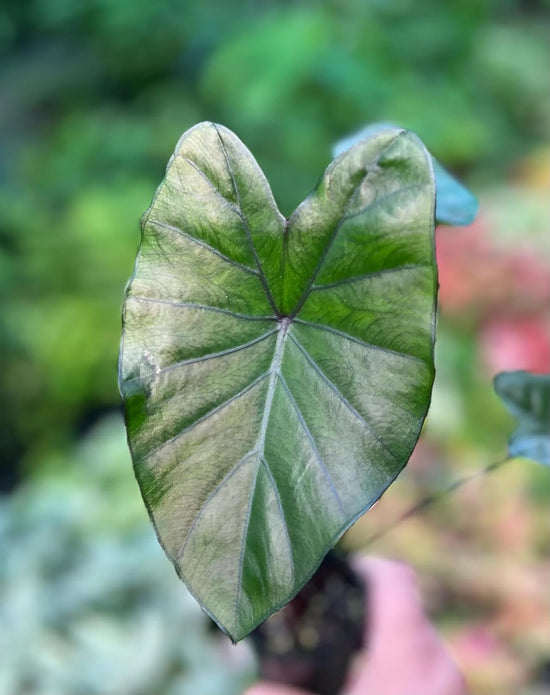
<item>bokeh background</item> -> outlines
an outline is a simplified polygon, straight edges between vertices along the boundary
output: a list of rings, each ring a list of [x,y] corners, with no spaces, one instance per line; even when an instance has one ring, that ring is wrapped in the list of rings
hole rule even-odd
[[[476,695],[536,694],[550,692],[550,470],[517,460],[475,480],[370,545],[368,540],[421,497],[504,456],[512,422],[492,393],[491,378],[502,368],[550,372],[550,1],[544,0],[332,0],[322,3],[275,0],[155,0],[4,0],[0,16],[0,396],[2,412],[0,439],[0,695],[233,695],[254,676],[254,664],[246,649],[236,650],[212,631],[157,546],[132,475],[120,411],[116,374],[122,297],[139,242],[139,218],[148,205],[179,135],[200,119],[222,122],[240,135],[266,172],[282,211],[288,215],[314,185],[329,160],[333,142],[371,122],[388,120],[414,130],[443,164],[465,181],[480,199],[480,216],[470,228],[437,230],[441,287],[436,386],[427,428],[405,474],[347,536],[347,546],[402,558],[417,567],[430,611],[449,642]]]

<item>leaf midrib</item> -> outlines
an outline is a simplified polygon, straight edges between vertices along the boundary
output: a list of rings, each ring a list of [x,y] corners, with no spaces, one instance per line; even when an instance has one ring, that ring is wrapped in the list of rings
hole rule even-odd
[[[265,443],[268,426],[271,415],[275,391],[280,371],[286,339],[290,322],[283,318],[279,325],[279,331],[272,361],[268,372],[270,376],[258,438],[254,449],[257,453],[258,458],[256,471],[255,471],[249,497],[239,560],[237,591],[235,602],[234,624],[237,624],[237,620],[242,591],[242,579],[244,563],[244,555],[247,544],[248,531],[250,523],[253,500],[255,495],[259,471],[263,462],[268,470],[269,466],[265,457]]]

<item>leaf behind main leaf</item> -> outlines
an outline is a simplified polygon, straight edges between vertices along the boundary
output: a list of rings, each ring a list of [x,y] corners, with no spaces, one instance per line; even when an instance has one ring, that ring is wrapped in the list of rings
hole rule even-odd
[[[161,543],[183,579],[204,608],[235,641],[284,604],[304,585],[338,537],[380,496],[408,461],[427,411],[432,383],[436,280],[433,243],[434,181],[430,158],[416,136],[394,129],[380,132],[346,152],[329,166],[317,188],[286,223],[276,208],[268,183],[249,152],[229,130],[205,122],[188,131],[181,139],[149,211],[144,215],[142,244],[125,303],[119,380],[124,397],[128,435],[137,479]]]
[[[478,208],[478,202],[475,196],[442,166],[433,156],[432,161],[435,175],[437,198],[435,214],[437,223],[454,226],[462,226],[471,224],[475,219]],[[337,142],[333,149],[333,156],[339,155],[360,140],[393,126],[386,123],[374,123],[362,129],[358,132]]]
[[[529,373],[524,371],[500,372],[494,379],[495,390],[510,412],[517,419],[518,427],[509,439],[509,455],[528,458],[550,467],[550,375]]]

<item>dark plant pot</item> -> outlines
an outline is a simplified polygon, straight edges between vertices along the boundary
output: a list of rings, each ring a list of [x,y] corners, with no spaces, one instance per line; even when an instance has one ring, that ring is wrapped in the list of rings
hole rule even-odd
[[[261,678],[305,689],[317,695],[337,695],[344,683],[354,654],[364,646],[366,590],[365,582],[352,569],[345,554],[330,550],[316,573],[291,602],[257,628],[251,635],[253,645],[259,658]]]

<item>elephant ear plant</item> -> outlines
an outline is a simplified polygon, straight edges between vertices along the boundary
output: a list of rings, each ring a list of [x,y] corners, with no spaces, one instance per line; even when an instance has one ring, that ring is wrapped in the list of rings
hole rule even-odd
[[[380,128],[342,153],[327,168],[316,188],[287,220],[280,214],[266,179],[250,152],[230,130],[211,123],[200,123],[182,136],[168,165],[166,175],[142,221],[142,243],[125,302],[120,374],[128,435],[136,476],[161,544],[183,580],[204,609],[234,641],[241,639],[300,590],[344,531],[378,499],[407,463],[424,421],[432,389],[437,276],[434,251],[435,183],[431,157],[415,135],[397,128]]]

